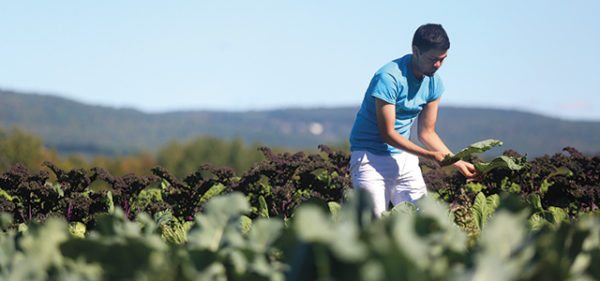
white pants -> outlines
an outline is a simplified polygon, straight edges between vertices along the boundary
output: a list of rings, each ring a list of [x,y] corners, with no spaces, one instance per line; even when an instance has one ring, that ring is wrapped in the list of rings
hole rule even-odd
[[[427,195],[426,186],[419,165],[419,161],[418,157],[412,154],[405,152],[389,155],[379,155],[364,151],[355,151],[351,153],[350,168],[350,173],[352,180],[353,187],[356,189],[360,188],[365,190],[372,196],[373,210],[375,216],[380,217],[383,212],[387,210],[390,202],[394,205],[407,201],[413,203],[422,197]]]

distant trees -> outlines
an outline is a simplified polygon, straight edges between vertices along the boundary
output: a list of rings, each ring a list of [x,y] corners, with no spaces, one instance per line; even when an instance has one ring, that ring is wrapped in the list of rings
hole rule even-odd
[[[198,137],[185,142],[176,141],[172,141],[162,147],[157,154],[157,161],[159,165],[174,173],[174,175],[180,177],[191,174],[195,171],[203,164],[211,164],[221,166],[229,166],[239,173],[251,167],[253,163],[257,162],[263,158],[262,153],[257,149],[259,145],[248,146],[243,143],[241,139],[225,140],[212,137]]]
[[[9,131],[0,130],[0,168],[3,170],[12,165],[18,162],[20,162],[27,166],[35,166],[40,164],[43,158],[43,152],[44,148],[41,139],[28,134],[19,129],[16,128]]]
[[[262,153],[257,149],[261,144],[246,145],[241,139],[225,140],[212,137],[199,137],[184,141],[172,141],[160,148],[156,153],[148,152],[141,152],[136,154],[114,157],[110,156],[93,156],[78,154],[60,155],[54,150],[44,146],[42,139],[34,135],[17,128],[7,130],[0,128],[0,171],[4,171],[9,167],[19,163],[34,171],[42,168],[42,162],[48,160],[60,166],[66,170],[77,168],[88,169],[92,167],[101,167],[107,169],[111,174],[122,175],[127,173],[146,174],[155,166],[159,165],[167,169],[177,176],[182,176],[191,174],[204,164],[212,164],[220,166],[229,166],[239,173],[250,168],[252,164],[264,159]],[[284,149],[274,149],[280,151]]]

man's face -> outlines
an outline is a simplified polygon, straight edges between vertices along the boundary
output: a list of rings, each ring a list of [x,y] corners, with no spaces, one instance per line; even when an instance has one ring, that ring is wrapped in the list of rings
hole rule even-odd
[[[415,61],[415,65],[418,71],[423,74],[430,77],[434,75],[434,74],[442,65],[444,60],[447,56],[447,50],[438,50],[432,49],[425,52],[420,52],[415,46],[413,49],[413,53]]]

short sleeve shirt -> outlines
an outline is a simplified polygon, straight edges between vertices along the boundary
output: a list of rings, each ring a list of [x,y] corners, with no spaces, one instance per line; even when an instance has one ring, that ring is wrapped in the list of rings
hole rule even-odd
[[[391,154],[403,152],[401,150],[384,142],[380,135],[377,125],[375,99],[380,99],[390,104],[394,104],[396,108],[395,130],[406,139],[410,138],[410,131],[412,125],[426,104],[439,98],[444,90],[443,83],[437,74],[431,77],[425,76],[419,81],[412,72],[410,64],[412,55],[408,54],[385,65],[376,72],[370,83],[356,117],[350,136],[351,151],[357,151],[362,150],[377,154]]]

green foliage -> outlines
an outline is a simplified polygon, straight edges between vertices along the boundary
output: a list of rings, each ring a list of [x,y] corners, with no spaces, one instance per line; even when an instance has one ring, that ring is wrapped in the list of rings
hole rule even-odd
[[[479,192],[475,198],[473,205],[472,210],[476,225],[480,231],[482,230],[490,217],[491,217],[498,206],[500,201],[499,195],[495,194],[486,197],[483,193]]]
[[[558,176],[564,176],[569,177],[573,176],[573,174],[568,168],[564,167],[559,167],[561,168],[558,168],[544,179],[540,187],[540,193],[545,194],[548,190],[548,189],[555,183],[551,181],[552,178]]]
[[[203,214],[196,217],[196,225],[189,233],[187,246],[190,256],[193,260],[193,270],[199,278],[210,280],[282,280],[283,264],[269,260],[271,246],[279,236],[283,226],[280,221],[263,220],[259,219],[252,223],[249,231],[243,229],[243,214],[250,212],[250,206],[243,195],[239,193],[233,193],[228,195],[217,197],[209,201]]]
[[[99,169],[63,171],[51,165],[58,182],[50,181],[46,173],[31,174],[22,167],[17,167],[0,176],[0,207],[15,215],[13,220],[4,214],[0,219],[3,232],[0,236],[0,279],[53,280],[187,280],[469,280],[559,280],[600,278],[595,264],[600,261],[598,215],[594,208],[596,200],[597,160],[576,155],[572,163],[559,158],[558,164],[542,170],[524,161],[525,157],[501,156],[488,163],[478,163],[485,175],[480,182],[466,182],[464,178],[440,178],[446,188],[438,190],[439,198],[449,201],[451,205],[425,198],[417,204],[401,203],[376,221],[372,216],[370,204],[363,194],[345,195],[348,186],[347,155],[324,150],[327,155],[275,154],[264,148],[266,158],[239,178],[231,170],[204,166],[181,181],[159,167],[153,170],[155,176],[139,177],[132,175],[114,177]],[[572,206],[553,205],[552,196],[561,197],[563,190],[570,190],[587,209],[577,213]],[[585,181],[587,189],[567,189],[570,181]],[[40,257],[33,257],[35,247],[43,247]],[[58,233],[42,246],[49,231]],[[57,216],[67,217],[68,223],[51,218]],[[79,220],[79,214],[87,210],[89,215]],[[39,264],[31,265],[22,262],[29,259]],[[522,179],[538,177],[536,183]]]
[[[258,209],[257,214],[258,212],[259,217],[265,218],[269,218],[269,213],[268,206],[265,200],[264,196],[260,195],[258,198],[259,206],[258,204]]]
[[[14,197],[12,196],[2,189],[0,189],[0,198],[3,198],[9,201],[12,201]]]
[[[448,155],[441,161],[441,166],[447,166],[461,160],[468,161],[476,154],[482,153],[496,146],[502,145],[502,141],[491,139],[472,144],[454,155]],[[506,169],[514,171],[518,171],[524,167],[520,162],[524,162],[524,159],[516,159],[503,155],[498,157],[497,157],[490,162],[479,162],[474,164],[475,167],[479,174],[486,174],[496,169]]]
[[[447,205],[426,197],[415,204],[401,203],[380,219],[371,221],[370,205],[364,203],[364,193],[350,194],[346,203],[338,206],[336,216],[327,209],[315,204],[301,205],[286,225],[281,218],[257,218],[252,222],[246,215],[251,210],[246,197],[238,192],[212,198],[190,228],[184,221],[177,230],[175,218],[169,213],[156,214],[153,219],[143,213],[131,222],[120,209],[99,217],[96,228],[82,237],[75,237],[66,222],[52,219],[43,224],[32,223],[21,234],[10,229],[0,234],[0,280],[146,280],[150,281],[193,280],[471,280],[592,280],[600,278],[597,265],[600,260],[600,217],[591,215],[574,222],[565,222],[555,227],[544,225],[538,230],[529,229],[529,218],[540,206],[520,202],[514,196],[478,195],[473,208],[477,213],[481,233],[474,246],[468,248],[468,236],[457,227]],[[165,231],[180,231],[177,235],[165,235]]]
[[[598,218],[587,218],[573,224],[564,224],[554,230],[543,228],[537,232],[529,233],[523,222],[523,215],[517,215],[504,211],[499,211],[482,233],[480,247],[475,264],[477,268],[473,274],[482,280],[575,280],[596,279],[600,277],[595,270],[595,266],[590,261],[593,251],[588,245],[597,245],[598,222]]]
[[[480,183],[474,182],[469,182],[463,186],[468,191],[473,193],[476,194],[480,193],[482,190],[486,189],[486,186]]]
[[[157,160],[158,164],[172,172],[175,176],[180,177],[193,173],[203,164],[208,164],[228,166],[239,172],[246,170],[255,163],[263,159],[262,154],[257,150],[257,146],[247,146],[239,139],[229,140],[225,140],[212,137],[199,137],[183,143],[177,141],[173,141],[163,146],[159,151],[157,155]]]
[[[295,234],[294,247],[288,246],[292,251],[289,255],[292,269],[288,275],[288,280],[436,280],[447,278],[450,268],[464,260],[466,252],[466,236],[454,224],[445,206],[425,198],[419,204],[419,211],[407,204],[401,204],[378,221],[366,222],[361,219],[362,214],[371,212],[366,205],[360,204],[360,197],[342,206],[337,218],[332,218],[321,208],[309,205],[300,207],[294,216],[292,229]]]
[[[203,195],[200,199],[200,203],[203,203],[216,196],[222,193],[226,190],[226,188],[222,183],[218,183],[209,188],[207,192],[203,194]]]
[[[238,193],[234,193],[223,197],[217,197],[210,201],[206,206],[205,213],[196,217],[196,228],[192,229],[190,236],[193,237],[191,243],[197,247],[215,252],[219,249],[223,242],[225,232],[228,228],[235,227],[239,227],[238,223],[241,215],[250,211],[250,207],[244,196]]]
[[[169,210],[159,212],[154,215],[154,220],[158,226],[158,230],[161,235],[162,239],[169,243],[179,245],[184,244],[187,240],[187,235],[192,226],[193,222],[186,222],[182,221],[175,217],[173,215]]]
[[[341,206],[339,203],[335,202],[328,202],[327,205],[329,210],[333,218],[337,217],[338,214],[341,208]]]
[[[131,209],[134,213],[143,212],[150,204],[163,201],[161,190],[157,188],[146,188],[140,192],[131,205]]]
[[[68,226],[69,233],[74,237],[81,238],[85,238],[86,230],[86,225],[80,222],[70,222]]]
[[[240,224],[242,233],[247,234],[251,230],[252,226],[252,220],[250,217],[243,215],[240,218]]]
[[[479,173],[484,174],[489,172],[494,169],[502,168],[515,171],[521,170],[523,166],[517,163],[514,159],[507,156],[500,156],[487,163],[475,163],[475,167]]]
[[[16,164],[19,163],[29,167],[39,167],[43,160],[43,151],[44,149],[42,140],[19,129],[13,129],[7,132],[0,128],[0,171],[3,171]]]
[[[522,191],[522,189],[520,185],[516,183],[509,180],[509,178],[503,178],[500,185],[502,191],[512,193],[518,193]]]
[[[545,226],[553,228],[560,227],[561,223],[571,221],[566,210],[558,207],[550,206],[547,208],[543,208],[540,195],[536,194],[532,194],[528,196],[527,201],[532,208],[533,212],[529,219],[529,223],[532,229],[538,230]]]
[[[107,212],[110,214],[114,213],[115,209],[115,206],[111,190],[106,193],[106,199],[107,197],[106,204]]]
[[[453,155],[447,155],[440,164],[443,166],[447,166],[452,164],[460,160],[468,160],[471,155],[475,154],[482,153],[496,146],[502,145],[501,141],[493,139],[489,139],[478,142],[472,144],[466,148]]]
[[[65,257],[60,248],[65,243],[73,239],[80,239],[78,238],[70,238],[66,223],[63,221],[52,219],[47,221],[44,225],[32,224],[22,236],[11,230],[0,235],[0,248],[3,254],[0,257],[0,280],[29,280],[33,281],[52,280],[101,280],[102,269],[100,265],[83,262],[79,260],[73,260]]]

